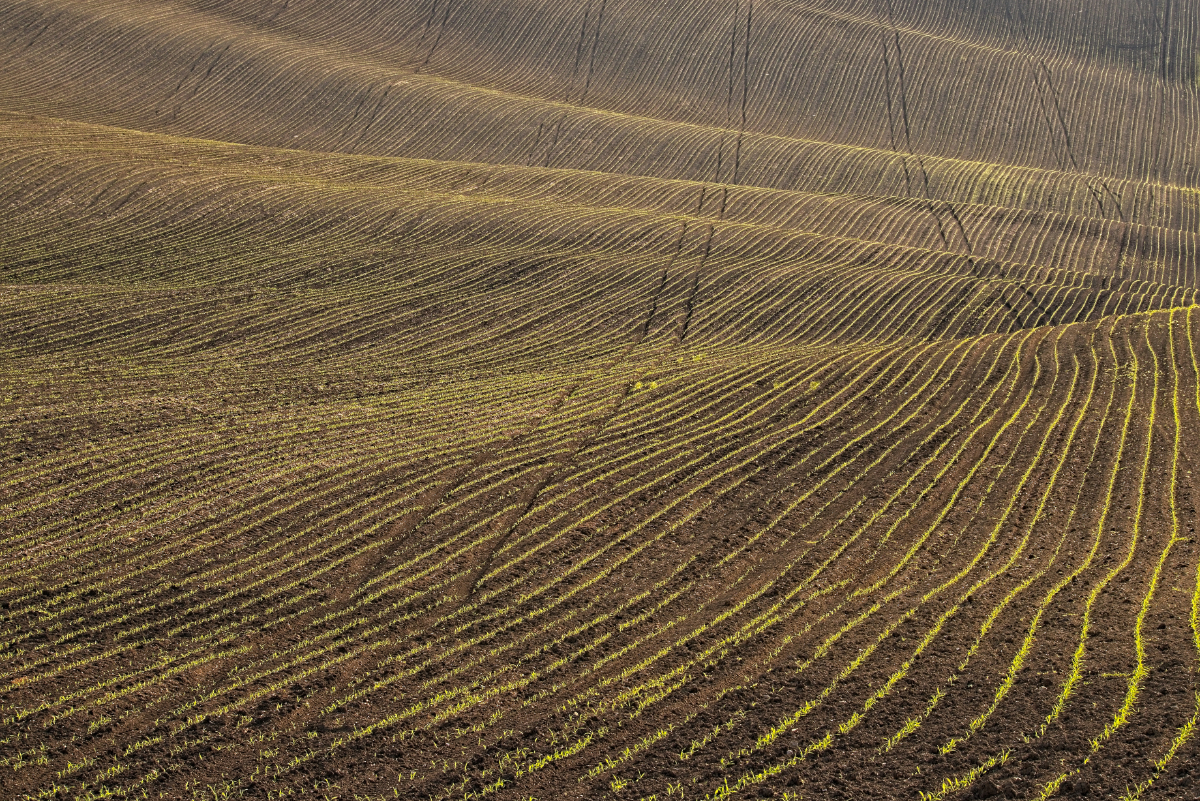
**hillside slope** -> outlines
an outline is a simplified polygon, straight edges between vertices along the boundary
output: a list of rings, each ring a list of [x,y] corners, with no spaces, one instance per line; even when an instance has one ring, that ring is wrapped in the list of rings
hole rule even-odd
[[[1194,798],[1200,670],[1200,8],[1178,0],[728,0],[83,1],[9,0],[0,10],[0,796],[15,798],[704,799]]]

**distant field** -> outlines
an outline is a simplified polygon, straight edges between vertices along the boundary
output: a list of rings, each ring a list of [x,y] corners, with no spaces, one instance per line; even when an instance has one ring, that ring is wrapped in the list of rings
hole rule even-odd
[[[1200,799],[1200,5],[1178,0],[0,0],[0,799],[537,799],[1105,799],[1165,801]]]

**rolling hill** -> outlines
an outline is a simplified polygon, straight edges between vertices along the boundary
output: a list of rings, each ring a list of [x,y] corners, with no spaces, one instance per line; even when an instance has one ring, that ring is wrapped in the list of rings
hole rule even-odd
[[[600,0],[5,0],[0,18],[0,796],[16,799],[724,799],[1196,798],[1200,680],[1200,6],[1186,0]]]

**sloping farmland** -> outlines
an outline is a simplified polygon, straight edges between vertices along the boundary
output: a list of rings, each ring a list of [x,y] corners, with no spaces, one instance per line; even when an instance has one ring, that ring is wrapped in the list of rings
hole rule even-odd
[[[1200,4],[1179,0],[0,0],[0,799],[468,799],[770,799],[847,801],[1077,798],[1167,801],[1200,799],[1200,111]]]

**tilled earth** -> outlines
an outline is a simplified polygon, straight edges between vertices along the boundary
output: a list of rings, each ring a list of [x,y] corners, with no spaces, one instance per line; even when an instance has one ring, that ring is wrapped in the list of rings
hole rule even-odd
[[[1193,799],[1200,697],[1200,318],[1197,256],[1196,11],[1178,4],[1134,14],[1122,3],[978,4],[644,0],[162,4],[23,0],[0,7],[0,220],[0,796],[5,798],[644,799]]]

